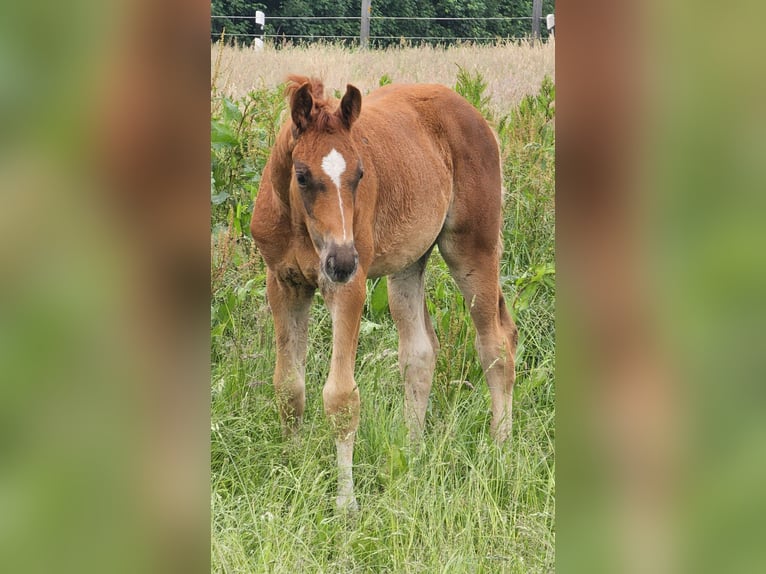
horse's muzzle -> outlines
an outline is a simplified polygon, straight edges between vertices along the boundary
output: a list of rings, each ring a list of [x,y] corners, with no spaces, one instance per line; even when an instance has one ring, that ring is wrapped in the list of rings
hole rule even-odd
[[[349,281],[357,269],[358,263],[358,254],[353,243],[338,245],[332,244],[329,249],[326,257],[322,264],[325,275],[332,281],[336,283],[345,283]]]

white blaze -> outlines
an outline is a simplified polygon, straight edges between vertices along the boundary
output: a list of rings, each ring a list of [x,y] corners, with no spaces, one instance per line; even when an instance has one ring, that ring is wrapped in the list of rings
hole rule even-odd
[[[346,163],[344,158],[338,151],[333,148],[322,160],[322,169],[330,178],[336,186],[339,201],[339,205],[343,229],[343,239],[346,240],[346,228],[341,191],[341,185],[340,178],[346,168]]]

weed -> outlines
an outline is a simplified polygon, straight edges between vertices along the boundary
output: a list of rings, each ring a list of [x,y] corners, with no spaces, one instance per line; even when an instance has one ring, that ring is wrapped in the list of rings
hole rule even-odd
[[[211,195],[213,226],[231,218],[236,233],[241,236],[247,236],[253,201],[260,183],[260,178],[268,156],[268,151],[276,140],[280,114],[285,106],[280,89],[275,90],[262,89],[251,92],[237,102],[226,96],[220,96],[213,100],[213,112],[211,122]]]
[[[487,81],[483,77],[479,70],[472,73],[458,64],[458,70],[456,82],[454,89],[477,109],[486,119],[491,121],[493,115],[489,106],[491,98],[485,93],[488,85]]]

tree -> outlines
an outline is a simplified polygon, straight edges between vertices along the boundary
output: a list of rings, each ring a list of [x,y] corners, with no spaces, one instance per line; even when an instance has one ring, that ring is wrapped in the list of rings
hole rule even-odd
[[[372,16],[419,18],[439,17],[480,18],[468,20],[406,20],[372,19],[370,35],[386,37],[373,43],[380,46],[396,44],[403,37],[432,37],[447,38],[446,43],[464,38],[494,38],[527,37],[531,32],[532,0],[391,0],[386,2],[372,0]],[[266,0],[256,3],[245,0],[212,0],[212,14],[216,16],[247,16],[245,19],[213,18],[211,32],[213,40],[217,40],[225,27],[226,34],[260,34],[254,20],[255,10],[260,9],[266,13],[268,34],[278,39],[283,34],[289,42],[292,36],[324,37],[331,36],[343,36],[358,37],[360,29],[361,0]],[[354,18],[347,20],[268,19],[279,16],[343,16]],[[543,15],[554,11],[555,0],[543,0]],[[526,18],[519,20],[484,20],[496,16]],[[239,41],[251,41],[253,36],[232,36]],[[546,27],[541,25],[542,37],[548,36]],[[346,40],[353,44],[356,40]]]
[[[211,36],[213,40],[218,40],[223,32],[230,37],[237,38],[248,43],[252,40],[252,36],[236,36],[239,34],[260,35],[260,27],[255,24],[255,10],[267,11],[266,5],[261,3],[248,0],[211,0]],[[220,16],[237,16],[242,18],[220,18]]]

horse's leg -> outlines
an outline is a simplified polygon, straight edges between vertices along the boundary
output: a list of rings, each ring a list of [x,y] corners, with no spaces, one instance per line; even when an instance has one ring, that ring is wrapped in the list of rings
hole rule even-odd
[[[476,346],[489,388],[492,402],[491,433],[498,442],[503,442],[510,437],[512,424],[512,395],[515,378],[515,355],[518,338],[517,329],[509,313],[499,285],[499,258],[500,250],[496,233],[492,244],[486,231],[477,226],[460,234],[444,234],[439,241],[439,248],[468,305],[477,333]]]
[[[424,272],[430,251],[409,268],[388,277],[388,294],[389,306],[399,334],[399,366],[405,383],[405,394],[404,409],[411,442],[417,443],[422,436],[426,412],[439,344],[426,308],[424,288]]]
[[[267,274],[267,296],[274,320],[277,348],[277,356],[274,377],[275,390],[283,432],[287,435],[293,435],[302,420],[305,404],[305,365],[307,345],[307,333],[310,308],[313,296],[313,289],[302,286],[295,286],[280,282],[270,270]]]
[[[336,504],[339,509],[356,511],[358,507],[354,494],[352,469],[355,432],[359,425],[360,403],[359,392],[354,377],[354,366],[361,318],[365,296],[365,277],[363,273],[358,273],[356,278],[346,285],[329,286],[323,290],[323,295],[330,311],[333,325],[333,345],[328,379],[323,389],[324,409],[334,431],[337,453],[338,475],[338,493]]]

